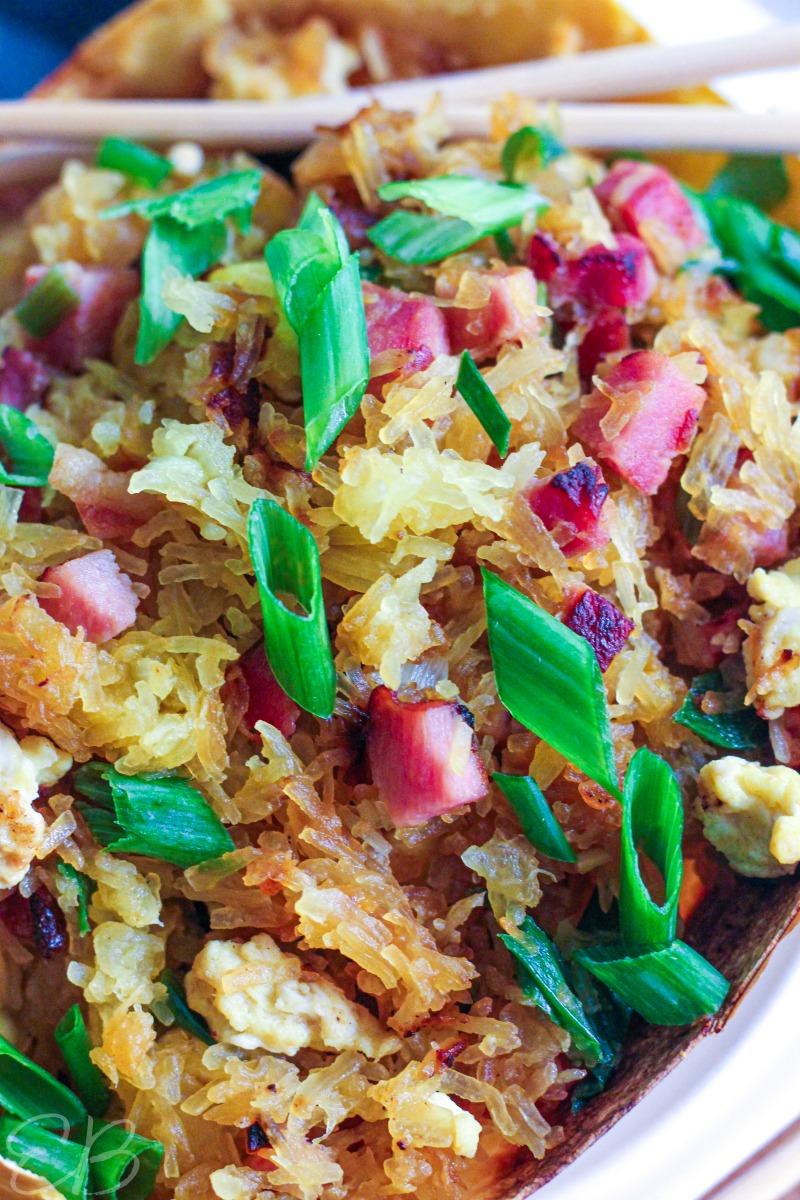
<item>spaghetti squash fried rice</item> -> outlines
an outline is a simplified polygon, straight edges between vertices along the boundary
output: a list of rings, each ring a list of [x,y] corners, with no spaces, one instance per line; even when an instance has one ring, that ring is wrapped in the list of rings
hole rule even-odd
[[[93,167],[74,162],[27,210],[3,288],[17,299],[0,321],[0,1058],[0,1156],[73,1195],[110,1188],[135,1167],[140,1195],[181,1200],[481,1195],[514,1156],[543,1157],[562,1140],[562,1121],[608,1084],[632,1022],[684,1026],[718,1011],[728,983],[683,937],[695,910],[739,873],[769,878],[792,872],[800,856],[800,632],[798,338],[781,300],[727,253],[724,231],[747,201],[691,195],[662,167],[635,159],[606,164],[572,151],[507,104],[487,141],[452,141],[436,107],[418,118],[369,108],[345,128],[324,133],[295,163],[293,186],[250,156],[165,158],[117,140]],[[245,46],[235,76],[218,76],[217,89],[251,95],[256,64]],[[108,1153],[77,1164],[89,1113]],[[769,237],[796,236],[758,213]]]

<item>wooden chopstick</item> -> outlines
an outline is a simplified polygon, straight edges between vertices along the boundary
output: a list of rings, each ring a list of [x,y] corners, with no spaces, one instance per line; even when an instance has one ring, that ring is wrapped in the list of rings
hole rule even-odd
[[[756,1153],[719,1184],[703,1195],[700,1200],[793,1200],[800,1185],[800,1117],[794,1123]]]
[[[61,134],[73,144],[90,143],[114,133],[156,144],[192,139],[210,147],[237,147],[260,152],[300,148],[314,137],[316,128],[355,116],[362,102],[349,97],[331,114],[331,97],[325,96],[310,105],[305,101],[267,106],[260,102],[154,101],[47,101],[0,103],[0,138],[45,138],[52,145],[54,135]],[[800,121],[795,114],[750,114],[720,106],[605,104],[563,104],[559,108],[562,136],[567,144],[587,148],[657,149],[662,148],[791,153],[800,152]],[[489,107],[486,103],[458,104],[445,99],[444,109],[455,135],[484,136],[489,130]],[[9,150],[19,163],[24,146]],[[430,104],[433,93],[427,93],[424,104]],[[408,108],[422,108],[423,104],[412,103]]]

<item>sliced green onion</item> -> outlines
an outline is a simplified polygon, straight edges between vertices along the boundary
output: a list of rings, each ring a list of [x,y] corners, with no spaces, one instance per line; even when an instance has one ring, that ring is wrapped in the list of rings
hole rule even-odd
[[[607,986],[622,1000],[651,1024],[668,1026],[688,1024],[718,1011],[729,990],[729,983],[708,961],[682,941],[675,940],[669,946],[633,957],[628,956],[622,943],[614,943],[579,949],[575,954],[575,959]]]
[[[494,182],[466,175],[446,175],[427,179],[392,182],[378,188],[378,195],[384,202],[409,198],[416,199],[440,214],[458,219],[491,232],[520,224],[524,216],[532,210],[541,211],[550,205],[542,195],[527,185]]]
[[[311,471],[356,411],[369,380],[369,352],[358,254],[350,254],[344,232],[336,216],[312,194],[306,205],[298,228],[279,232],[268,244],[264,252],[281,304],[298,337],[306,437],[306,469]]]
[[[167,1002],[175,1020],[175,1024],[208,1045],[215,1045],[215,1040],[204,1017],[194,1011],[189,1007],[186,997],[184,985],[173,970],[165,969],[160,976],[160,981],[165,987],[167,991]]]
[[[87,1118],[86,1109],[79,1099],[66,1087],[15,1048],[10,1042],[0,1036],[0,1106],[17,1118],[35,1120],[45,1127],[59,1129],[66,1123],[70,1126],[77,1126]]]
[[[79,935],[84,936],[90,933],[91,929],[88,913],[88,905],[95,888],[93,881],[87,876],[80,872],[70,864],[65,862],[59,862],[57,868],[59,874],[75,883],[77,890],[77,924]]]
[[[102,805],[98,810],[82,805],[82,811],[95,838],[112,851],[149,856],[185,868],[216,858],[235,848],[230,835],[201,793],[185,778],[160,774],[124,775],[106,763],[92,762],[81,767],[75,774],[74,783],[77,791]]]
[[[334,708],[336,679],[322,591],[319,551],[309,530],[271,499],[257,499],[252,506],[248,529],[250,553],[258,584],[263,614],[265,648],[272,671],[283,690],[301,707],[321,718],[329,718]],[[303,611],[297,611],[285,603],[281,596],[292,597]]]
[[[701,708],[702,701],[707,692],[713,692],[732,699],[738,699],[726,690],[721,674],[715,671],[697,677],[693,679],[688,693],[680,709],[673,718],[678,723],[686,727],[709,743],[728,750],[760,749],[768,742],[768,722],[760,718],[754,708],[745,706],[743,693],[740,697],[741,705],[729,710],[725,700],[725,710],[712,714],[705,713]]]
[[[664,760],[643,747],[634,754],[625,776],[623,798],[622,848],[619,905],[621,930],[624,943],[629,950],[654,949],[669,943],[675,936],[679,895],[683,871],[681,848],[683,825],[683,806],[678,782],[672,770]],[[658,869],[664,882],[665,898],[661,906],[655,903],[641,875],[638,850],[642,850]]]
[[[497,399],[467,350],[462,355],[456,382],[456,388],[479,421],[502,457],[507,455],[512,424]]]
[[[304,414],[307,444],[305,467],[310,472],[357,410],[369,380],[369,352],[362,290],[357,256],[353,255],[328,283],[301,330],[299,341]]]
[[[103,1124],[94,1128],[90,1149],[91,1194],[96,1197],[106,1197],[110,1200],[149,1200],[164,1156],[164,1148],[161,1143],[147,1139],[130,1130],[126,1123],[114,1124]]]
[[[402,210],[397,210],[367,230],[367,238],[387,256],[409,264],[425,264],[439,261],[468,248],[487,235],[488,231],[471,223],[455,218]]]
[[[600,1056],[585,1078],[578,1083],[571,1093],[571,1107],[573,1112],[579,1111],[590,1099],[605,1089],[613,1071],[621,1059],[632,1012],[631,1008],[596,978],[581,964],[572,960],[569,964],[569,982],[593,1027],[600,1047]]]
[[[786,198],[791,188],[784,160],[780,155],[758,154],[733,154],[708,187],[706,195],[710,197],[726,196],[750,202],[766,210],[774,208]]]
[[[499,697],[512,716],[547,743],[616,798],[620,798],[605,690],[596,657],[589,643],[491,571],[483,570],[489,642]]]
[[[523,832],[535,849],[557,861],[573,863],[577,861],[575,854],[540,788],[530,776],[516,776],[494,772],[492,779],[498,785],[517,815]]]
[[[227,244],[227,232],[223,222],[211,222],[198,228],[188,229],[170,216],[161,216],[154,220],[145,244],[142,262],[142,292],[140,302],[140,320],[134,360],[140,365],[149,363],[169,344],[183,319],[181,315],[168,308],[163,299],[163,289],[166,275],[171,268],[196,278],[210,268],[223,254]]]
[[[117,171],[150,187],[156,187],[173,172],[173,166],[169,160],[146,147],[119,137],[108,137],[100,145],[96,158],[96,165],[101,168]]]
[[[580,1002],[568,985],[558,952],[548,937],[531,918],[527,917],[520,928],[518,936],[500,934],[501,939],[515,957],[519,982],[527,998],[531,1000],[557,1024],[568,1032],[578,1053],[590,1065],[597,1063],[601,1056],[601,1047],[595,1031]]]
[[[110,1106],[111,1094],[103,1074],[90,1057],[92,1046],[83,1016],[79,1007],[76,1003],[64,1015],[56,1026],[54,1036],[62,1054],[74,1086],[90,1115],[94,1117],[102,1117]]]
[[[507,231],[503,230],[499,230],[493,236],[499,253],[505,262],[509,262],[513,257],[515,253],[515,246]]]
[[[20,326],[32,337],[38,339],[44,337],[55,329],[80,303],[79,298],[68,282],[62,270],[58,267],[53,267],[36,283],[15,308],[15,316]]]
[[[510,135],[503,147],[501,154],[501,163],[507,182],[512,183],[518,182],[518,176],[527,170],[545,167],[553,160],[564,155],[567,151],[563,143],[547,128],[524,126]]]
[[[0,404],[0,447],[10,466],[10,470],[0,465],[0,483],[18,487],[41,487],[47,484],[54,457],[54,448],[50,441],[42,434],[32,420],[9,405]]]
[[[65,1139],[47,1130],[33,1120],[23,1123],[8,1117],[1,1117],[0,1122],[0,1155],[48,1181],[68,1200],[85,1200],[88,1180],[89,1152],[85,1146]],[[24,1181],[20,1180],[17,1190],[21,1196],[27,1194]]]
[[[252,209],[258,198],[263,175],[257,168],[243,171],[230,173],[167,196],[131,201],[105,210],[99,215],[104,219],[114,219],[134,213],[151,220],[167,215],[191,230],[232,217],[242,231],[246,231]]]

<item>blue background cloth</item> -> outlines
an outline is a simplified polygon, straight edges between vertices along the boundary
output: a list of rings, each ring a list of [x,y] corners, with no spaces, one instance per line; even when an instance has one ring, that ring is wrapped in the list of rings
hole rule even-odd
[[[125,0],[0,0],[0,98],[13,98],[21,95],[68,56],[73,46],[93,28],[125,6]]]

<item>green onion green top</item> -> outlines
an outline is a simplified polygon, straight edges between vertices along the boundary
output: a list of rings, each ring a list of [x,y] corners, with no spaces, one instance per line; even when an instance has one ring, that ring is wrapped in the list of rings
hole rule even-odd
[[[259,499],[252,505],[248,529],[250,553],[258,584],[263,614],[265,650],[273,673],[283,690],[301,707],[322,718],[330,717],[334,708],[336,679],[326,618],[318,550],[309,530],[271,499]]]
[[[73,1092],[28,1058],[0,1035],[0,1106],[13,1116],[23,1120],[34,1119],[47,1128],[62,1129],[65,1121],[70,1126],[80,1125],[87,1117],[86,1109]]]
[[[623,796],[622,852],[619,903],[621,928],[624,942],[630,950],[656,949],[669,943],[675,935],[683,865],[681,846],[683,826],[683,806],[677,779],[668,764],[643,746],[633,756],[625,776]],[[659,870],[664,887],[664,898],[661,904],[656,903],[641,875],[639,852],[643,852]]]
[[[75,1141],[67,1140],[43,1127],[41,1123],[33,1121],[22,1123],[12,1117],[1,1117],[0,1122],[0,1156],[15,1163],[22,1168],[47,1180],[68,1200],[86,1200],[89,1170],[90,1150],[85,1146]],[[19,1195],[25,1195],[25,1180],[18,1183]]]
[[[468,351],[464,351],[461,358],[456,384],[456,388],[488,434],[501,457],[507,456],[512,425]]]
[[[55,1039],[61,1051],[74,1086],[92,1117],[102,1117],[109,1107],[111,1096],[105,1077],[89,1056],[92,1046],[80,1007],[75,1003],[64,1015],[55,1028]]]
[[[576,862],[576,856],[541,790],[531,777],[494,773],[491,778],[498,785],[516,813],[524,834],[535,848],[554,860],[572,863]]]
[[[507,182],[514,183],[528,170],[546,167],[550,162],[566,153],[566,148],[551,130],[541,127],[525,126],[512,133],[505,143],[501,153],[501,163]]]
[[[114,219],[135,213],[149,220],[168,215],[190,230],[231,217],[243,232],[249,226],[251,211],[259,196],[263,173],[256,168],[242,171],[232,172],[165,196],[130,201],[104,210],[101,215],[103,219]]]
[[[17,487],[42,487],[47,484],[55,453],[51,442],[39,430],[33,421],[15,408],[5,404],[0,404],[0,448],[10,468],[0,465],[0,483]]]
[[[616,798],[620,797],[604,684],[595,653],[589,643],[491,571],[482,570],[488,622],[489,645],[500,700],[515,719],[536,734]]]
[[[100,144],[96,158],[96,165],[101,168],[118,171],[147,186],[156,187],[172,173],[173,167],[169,160],[146,147],[119,137],[108,137]]]
[[[758,716],[754,708],[745,706],[743,692],[737,696],[728,691],[719,672],[715,671],[698,676],[693,679],[685,700],[673,719],[711,744],[729,750],[762,749],[769,740],[769,727],[767,722]],[[725,706],[718,713],[706,713],[700,706],[707,692],[719,694],[721,703]],[[734,703],[736,707],[728,707],[729,703]]]
[[[93,762],[83,765],[75,774],[75,789],[99,807],[79,805],[94,837],[112,851],[150,856],[185,868],[219,857],[235,848],[230,835],[201,793],[187,779],[158,773],[126,776],[105,763]]]
[[[264,253],[283,309],[298,338],[306,438],[306,469],[311,471],[354,414],[364,394],[369,377],[369,351],[358,255],[350,253],[344,232],[336,216],[311,193],[297,228],[278,232],[267,245]]]
[[[20,326],[33,338],[43,338],[55,329],[79,304],[79,298],[67,280],[61,268],[53,267],[36,283],[15,308],[15,316]]]

